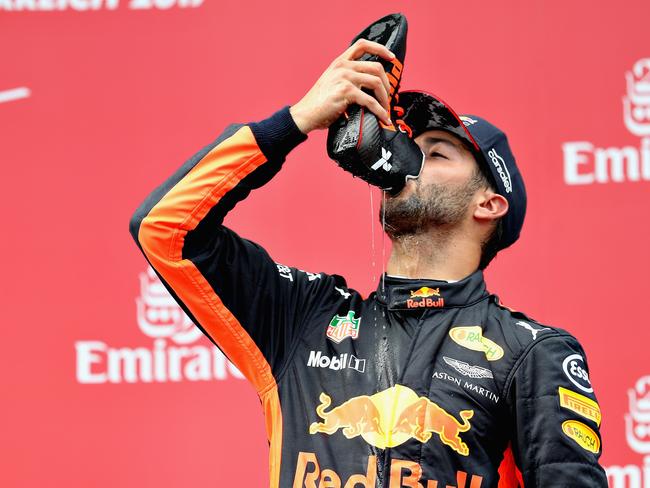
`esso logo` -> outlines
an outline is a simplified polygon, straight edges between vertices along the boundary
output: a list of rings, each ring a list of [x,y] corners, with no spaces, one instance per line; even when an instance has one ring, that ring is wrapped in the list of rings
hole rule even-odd
[[[563,362],[563,369],[566,375],[571,382],[580,389],[591,394],[593,391],[585,365],[585,362],[583,358],[580,354],[574,354],[565,358]]]

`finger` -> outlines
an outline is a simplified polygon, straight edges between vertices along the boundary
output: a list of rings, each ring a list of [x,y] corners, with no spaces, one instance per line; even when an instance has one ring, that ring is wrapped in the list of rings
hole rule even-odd
[[[352,102],[367,108],[370,111],[386,124],[390,124],[390,118],[388,113],[375,98],[369,95],[358,88],[356,88],[350,93],[349,100]]]
[[[373,75],[380,77],[383,84],[388,94],[390,93],[390,84],[384,69],[382,65],[378,62],[364,61],[348,61],[350,67],[356,71]]]
[[[370,89],[375,93],[375,97],[386,111],[390,111],[388,96],[384,85],[379,77],[374,75],[354,72],[350,72],[346,77],[350,81],[356,86]]]
[[[346,59],[351,60],[355,60],[362,56],[365,53],[377,55],[387,60],[392,60],[395,56],[387,47],[376,42],[363,39],[359,39],[344,52],[342,56]]]

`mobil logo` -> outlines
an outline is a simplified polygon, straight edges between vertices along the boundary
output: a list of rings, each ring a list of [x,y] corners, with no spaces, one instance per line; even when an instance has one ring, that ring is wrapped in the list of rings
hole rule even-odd
[[[328,356],[319,351],[315,351],[311,350],[309,356],[307,366],[315,368],[323,368],[338,371],[345,369],[351,369],[363,373],[365,372],[366,360],[357,358],[356,356],[350,353],[343,353],[337,356]]]

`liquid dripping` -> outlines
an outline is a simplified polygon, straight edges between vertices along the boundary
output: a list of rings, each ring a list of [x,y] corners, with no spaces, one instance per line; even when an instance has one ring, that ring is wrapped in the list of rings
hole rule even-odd
[[[386,258],[385,254],[386,252],[385,247],[386,225],[385,213],[386,205],[386,192],[382,190],[382,231],[383,229],[382,236],[382,273],[381,277],[382,283],[382,293],[386,292],[385,291],[385,276]]]
[[[375,234],[375,226],[374,209],[373,192],[373,188],[370,184],[368,185],[370,197],[371,230],[371,241],[372,263],[372,274],[373,272],[372,286],[376,286],[377,276],[376,257]]]
[[[371,185],[368,185],[370,194],[370,202],[371,224],[371,241],[372,259],[372,263],[373,277],[372,286],[376,286],[377,280],[376,253],[375,238],[375,218],[374,211],[373,188]],[[373,315],[374,329],[376,332],[377,324],[377,317],[376,302],[373,308]],[[380,458],[378,455],[377,457],[379,460]]]

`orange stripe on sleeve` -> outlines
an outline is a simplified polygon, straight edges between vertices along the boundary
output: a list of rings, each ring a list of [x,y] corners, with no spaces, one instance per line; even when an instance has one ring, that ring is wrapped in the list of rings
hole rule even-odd
[[[234,315],[230,312],[192,261],[182,258],[184,240],[187,233],[193,230],[216,204],[244,178],[267,161],[248,126],[244,126],[232,136],[216,146],[152,208],[140,225],[138,239],[143,250],[150,262],[172,288],[202,326],[227,354],[229,358],[255,387],[262,401],[270,446],[269,463],[271,487],[280,487],[280,474],[282,431],[282,415],[277,387],[271,368],[260,350]]]
[[[262,399],[266,422],[266,428],[270,445],[269,459],[270,481],[270,487],[276,488],[280,486],[280,471],[282,447],[282,413],[280,407],[279,397],[277,388],[273,388]]]
[[[194,229],[215,205],[244,178],[254,171],[266,161],[249,127],[244,126],[233,135],[216,146],[155,205],[141,223],[138,238],[144,252],[155,269],[159,272],[204,328],[226,353],[230,359],[253,384],[260,396],[276,385],[270,366],[257,346],[233,314],[227,309],[210,284],[190,260],[182,258],[184,239],[188,232]]]

